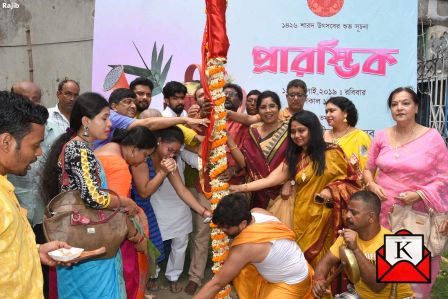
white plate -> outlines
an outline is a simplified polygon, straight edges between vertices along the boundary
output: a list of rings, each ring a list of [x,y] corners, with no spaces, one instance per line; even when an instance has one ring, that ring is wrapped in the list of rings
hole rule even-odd
[[[52,259],[53,259],[57,261],[66,262],[74,259],[80,256],[81,254],[84,250],[83,248],[79,248],[73,247],[69,249],[62,248],[52,251],[48,253]]]

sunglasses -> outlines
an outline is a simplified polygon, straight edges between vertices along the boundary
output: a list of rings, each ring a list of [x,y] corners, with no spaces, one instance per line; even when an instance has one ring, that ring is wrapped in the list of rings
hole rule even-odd
[[[326,207],[331,209],[334,208],[334,201],[331,199],[327,199],[329,200],[324,199],[323,197],[316,193],[314,197],[314,203],[318,204],[322,204]]]

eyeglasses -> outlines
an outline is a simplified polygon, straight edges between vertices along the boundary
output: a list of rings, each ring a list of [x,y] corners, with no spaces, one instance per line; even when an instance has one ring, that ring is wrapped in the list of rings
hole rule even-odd
[[[318,204],[322,204],[326,207],[331,209],[334,208],[334,201],[331,199],[324,199],[324,198],[319,195],[321,194],[315,194],[314,199],[314,203]]]
[[[296,93],[292,94],[288,93],[287,96],[291,98],[302,98],[306,96],[306,94],[302,93]]]
[[[225,92],[225,96],[230,97],[238,96],[237,95],[237,93],[233,91],[227,91],[229,92]]]

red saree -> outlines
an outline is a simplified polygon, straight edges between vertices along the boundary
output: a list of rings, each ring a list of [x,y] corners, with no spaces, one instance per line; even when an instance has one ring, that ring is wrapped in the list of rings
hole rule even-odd
[[[252,181],[266,177],[285,159],[287,144],[287,129],[288,125],[286,121],[280,128],[263,138],[260,135],[257,129],[260,125],[260,124],[253,125],[247,130],[242,142],[241,150],[245,158],[247,173],[251,182]],[[274,199],[279,195],[282,185],[273,187],[254,192],[252,200],[252,207],[267,208],[270,199]]]

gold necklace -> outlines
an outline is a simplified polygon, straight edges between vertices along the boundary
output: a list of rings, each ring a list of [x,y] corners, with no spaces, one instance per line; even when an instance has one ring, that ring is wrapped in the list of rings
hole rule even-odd
[[[302,158],[301,158],[300,162],[299,166],[300,164],[301,176],[302,182],[304,182],[306,180],[307,176],[305,171],[304,171],[306,159],[308,157],[304,154],[302,154]]]
[[[334,134],[334,129],[331,130],[332,143],[339,145],[339,143],[340,139],[344,137],[346,135],[347,135],[351,127],[352,126],[348,126],[344,132],[341,137],[336,138]]]
[[[397,145],[394,147],[391,146],[391,148],[395,151],[394,155],[395,159],[398,159],[400,156],[400,152],[399,148],[401,147],[405,147],[403,146],[410,141],[411,141],[414,136],[414,134],[418,125],[416,124],[415,124],[412,129],[408,138],[405,139],[405,142],[403,142],[400,144],[398,144],[398,133],[397,126],[394,126],[394,129],[393,129],[395,137],[395,141],[397,141]]]

